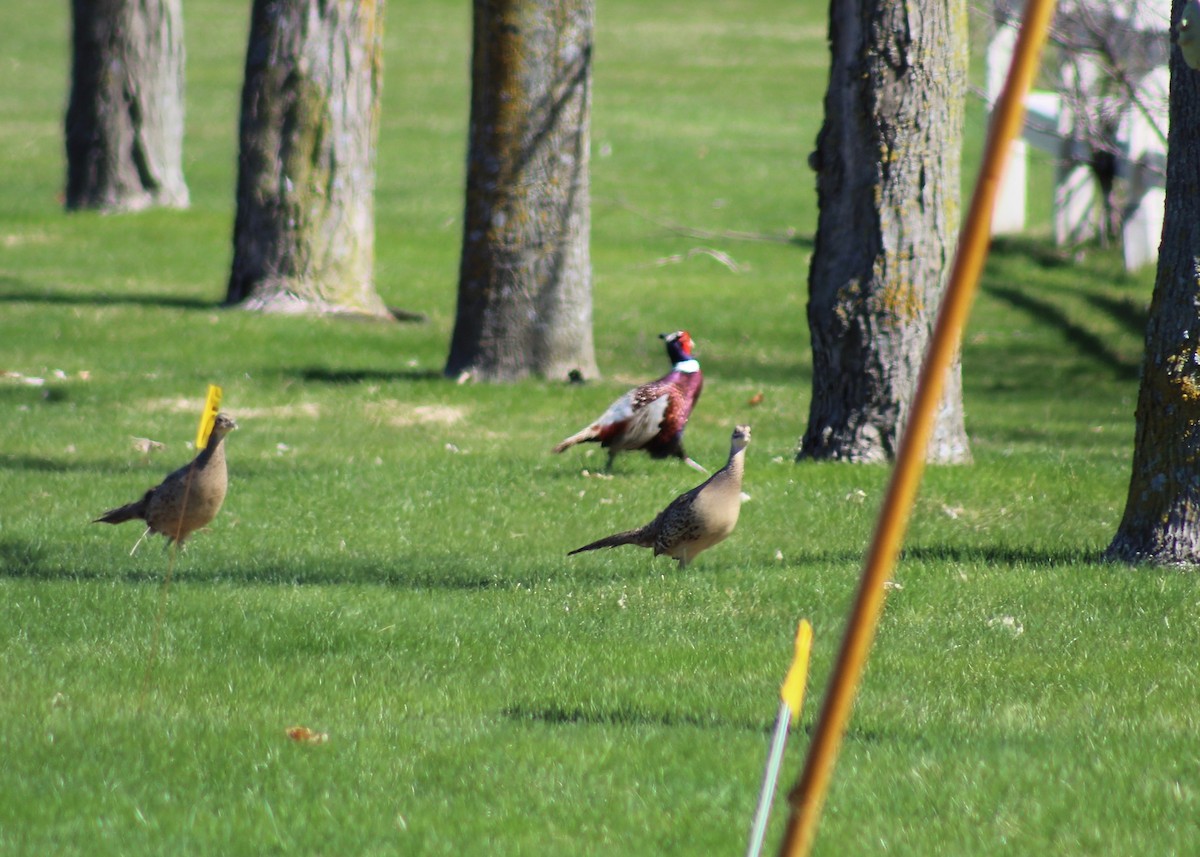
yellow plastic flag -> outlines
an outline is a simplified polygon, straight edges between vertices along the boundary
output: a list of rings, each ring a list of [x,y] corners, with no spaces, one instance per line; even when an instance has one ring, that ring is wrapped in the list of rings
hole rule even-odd
[[[795,640],[795,655],[781,689],[781,701],[788,706],[792,726],[796,724],[801,712],[805,693],[808,668],[813,634],[811,625],[808,620],[804,619],[799,623]]]
[[[196,441],[196,450],[203,450],[206,446],[219,411],[222,394],[222,388],[216,385],[209,384],[206,402],[200,420]]]

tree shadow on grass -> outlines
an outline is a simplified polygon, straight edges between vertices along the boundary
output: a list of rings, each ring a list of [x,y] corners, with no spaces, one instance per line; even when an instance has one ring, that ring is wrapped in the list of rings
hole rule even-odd
[[[71,392],[66,384],[46,384],[42,386],[23,385],[15,386],[4,385],[0,387],[0,400],[17,405],[56,405],[66,403],[71,400]]]
[[[224,295],[215,301],[172,294],[152,293],[81,293],[46,289],[36,290],[26,282],[17,278],[0,276],[0,304],[13,303],[32,303],[69,306],[142,306],[166,308],[199,310],[236,309],[238,305],[229,303]],[[423,313],[395,307],[387,307],[393,319],[403,323],[426,323],[429,317]],[[327,314],[323,317],[336,317],[351,320],[376,321],[376,317],[347,313],[343,315]]]
[[[216,552],[207,547],[203,530],[176,554],[172,565],[169,543],[159,535],[148,535],[132,557],[129,552],[143,531],[136,521],[125,526],[126,539],[111,537],[107,528],[95,526],[88,520],[62,539],[87,538],[95,532],[94,542],[86,550],[86,556],[55,543],[14,538],[0,539],[0,578],[42,581],[118,581],[134,584],[159,582],[170,567],[177,582],[193,585],[274,586],[283,587],[324,586],[377,586],[417,592],[511,592],[546,584],[599,586],[658,578],[668,569],[675,569],[674,561],[661,560],[634,564],[606,564],[600,568],[575,565],[557,553],[535,563],[494,568],[486,559],[469,554],[418,548],[402,553],[368,557],[316,556],[259,556],[230,558],[228,551]]]
[[[540,723],[552,726],[651,727],[735,730],[767,735],[773,731],[774,722],[764,719],[729,718],[710,713],[691,711],[666,711],[654,710],[627,700],[616,700],[598,707],[568,706],[552,703],[541,705],[516,704],[501,711],[505,718],[518,722]],[[924,735],[902,729],[883,731],[852,726],[846,732],[847,740],[855,743],[877,745],[892,743],[924,743]],[[810,740],[815,729],[815,720],[794,727],[793,732],[801,732]]]
[[[1073,321],[1059,308],[1049,301],[1042,300],[1018,289],[994,285],[986,287],[989,293],[1017,308],[1022,309],[1038,320],[1061,330],[1068,340],[1085,355],[1110,368],[1117,378],[1123,380],[1137,380],[1139,373],[1139,365],[1112,349],[1102,337]],[[1109,311],[1125,306],[1119,301]],[[1101,308],[1105,308],[1100,303],[1092,302]]]
[[[683,728],[718,730],[735,730],[766,735],[773,731],[774,722],[764,719],[730,718],[693,711],[659,711],[625,700],[608,703],[601,707],[566,706],[553,703],[542,705],[519,704],[503,709],[502,716],[516,722],[539,723],[554,726],[642,727]],[[890,744],[925,744],[925,735],[901,728],[886,731],[858,727],[851,724],[846,733],[846,740],[853,743],[878,746]],[[802,733],[810,741],[815,730],[815,720],[793,727],[793,733]]]
[[[1052,243],[1042,239],[1019,235],[993,236],[988,255],[995,257],[1017,257],[1030,260],[1043,269],[1050,269],[1067,267],[1075,264],[1073,251],[1057,247]]]
[[[704,729],[736,729],[754,732],[768,732],[773,725],[764,721],[732,720],[715,715],[688,711],[654,711],[629,701],[616,700],[603,706],[591,708],[562,706],[552,703],[545,705],[514,705],[503,710],[505,718],[520,722],[533,722],[551,725],[637,726],[686,727]]]
[[[1009,545],[947,546],[924,545],[906,549],[902,553],[902,559],[924,562],[966,564],[1020,565],[1056,568],[1072,566],[1101,564],[1101,551],[1090,547],[1064,547],[1051,550]]]
[[[221,308],[221,301],[205,300],[177,295],[163,294],[73,293],[31,289],[24,283],[13,278],[0,278],[0,284],[4,289],[0,294],[0,304],[27,303],[72,306],[118,306],[127,305],[200,310]],[[7,290],[15,285],[22,288]]]
[[[427,554],[398,555],[381,560],[304,558],[302,564],[283,558],[228,561],[226,556],[214,561],[204,547],[202,538],[188,544],[172,561],[169,544],[159,535],[147,536],[134,557],[130,557],[128,547],[115,545],[111,540],[99,541],[82,561],[75,555],[64,557],[58,549],[51,550],[43,543],[19,539],[0,539],[0,578],[42,581],[119,581],[132,584],[159,583],[171,567],[176,583],[192,585],[285,586],[372,585],[414,590],[457,591],[507,590],[530,582],[497,574],[489,574],[453,555],[431,557]],[[140,531],[131,525],[129,529],[131,547]]]
[[[1106,313],[1116,321],[1124,326],[1129,333],[1140,338],[1144,337],[1149,319],[1149,306],[1140,298],[1113,298],[1105,295],[1088,293],[1084,298],[1095,308]]]
[[[85,461],[73,461],[30,455],[0,454],[0,470],[31,473],[86,473],[112,475],[128,473],[131,469],[127,464],[115,462]]]
[[[286,375],[307,382],[347,385],[369,382],[413,381],[444,380],[445,376],[440,371],[432,370],[343,369],[335,369],[327,367],[313,366],[284,371]]]
[[[935,545],[921,545],[902,549],[898,564],[902,566],[906,562],[1024,566],[1055,568],[1085,565],[1103,565],[1102,551],[1088,547],[1067,547],[1051,550],[1011,545],[977,545],[965,546]],[[802,552],[789,555],[784,563],[786,567],[809,566],[838,566],[850,564],[863,565],[868,545],[864,544],[863,551]]]

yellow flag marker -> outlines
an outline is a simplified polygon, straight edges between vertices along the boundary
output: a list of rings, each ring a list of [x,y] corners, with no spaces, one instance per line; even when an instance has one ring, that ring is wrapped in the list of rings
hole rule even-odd
[[[790,708],[791,725],[795,726],[798,721],[804,700],[812,640],[812,626],[807,620],[800,620],[795,640],[795,652],[793,661],[781,689],[781,701]]]
[[[747,857],[757,857],[761,852],[780,767],[790,728],[798,722],[804,699],[812,639],[812,628],[808,620],[802,619],[797,628],[794,656],[780,691],[780,704],[755,816],[751,829]]]
[[[209,384],[205,406],[200,419],[196,441],[196,450],[203,450],[206,446],[217,417],[222,396],[222,388],[216,385]]]

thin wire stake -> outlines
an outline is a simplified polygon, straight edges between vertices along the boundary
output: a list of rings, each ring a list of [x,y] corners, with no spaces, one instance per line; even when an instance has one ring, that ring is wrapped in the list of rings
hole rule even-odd
[[[863,570],[858,591],[801,777],[789,796],[791,812],[779,855],[802,857],[809,855],[832,773],[882,609],[886,581],[894,568],[923,471],[937,406],[941,402],[945,377],[960,343],[962,331],[972,303],[989,245],[991,218],[1005,161],[1024,120],[1024,99],[1031,86],[1055,5],[1054,0],[1028,0],[1005,87],[995,108],[979,176],[915,394],[911,412]]]
[[[154,668],[156,664],[162,629],[164,625],[169,591],[190,495],[195,465],[194,458],[188,469],[178,521],[169,549],[168,567],[161,586],[158,608],[139,700],[138,712],[144,709]],[[199,423],[196,444],[198,454],[206,447],[218,412],[223,390],[219,386],[209,384],[206,399]],[[134,550],[149,531],[149,527],[135,545]]]
[[[162,629],[165,623],[165,616],[168,599],[168,593],[178,552],[179,538],[182,533],[195,466],[193,462],[189,467],[174,538],[170,544],[167,570],[161,587],[156,619],[152,634],[150,651],[148,657],[139,700],[139,712],[143,710],[148,696],[150,683],[156,662]]]

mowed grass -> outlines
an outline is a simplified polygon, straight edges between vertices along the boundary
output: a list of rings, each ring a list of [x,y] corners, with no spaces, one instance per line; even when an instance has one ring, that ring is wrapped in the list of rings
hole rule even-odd
[[[0,204],[0,534],[0,854],[733,854],[743,848],[797,619],[808,616],[816,629],[808,708],[788,751],[769,844],[783,833],[783,793],[798,775],[888,474],[885,468],[794,463],[812,380],[804,302],[816,202],[806,161],[820,121],[827,55],[822,3],[603,4],[598,8],[592,178],[597,348],[605,378],[593,384],[457,385],[440,377],[453,319],[467,113],[468,7],[429,1],[390,8],[378,199],[378,288],[389,304],[427,314],[428,323],[392,325],[251,316],[218,309],[230,256],[238,92],[248,9],[216,0],[187,4],[189,211],[109,217],[61,212],[61,128],[68,64],[66,9],[22,1],[0,8],[10,50],[0,102],[0,147],[9,166]],[[817,854],[1186,854],[1200,837],[1196,576],[1097,563],[1125,504],[1141,340],[1153,272],[1124,275],[1113,252],[1070,265],[1034,233],[996,245],[964,345],[966,404],[975,464],[928,472],[820,827]],[[571,547],[644,521],[697,478],[684,466],[625,455],[610,481],[583,474],[603,464],[602,452],[547,450],[666,363],[656,333],[687,326],[696,336],[708,383],[687,435],[692,456],[718,467],[736,421],[754,425],[740,528],[685,572],[634,548],[565,558]],[[220,518],[176,557],[155,539],[129,555],[140,530],[87,523],[184,463],[208,382],[219,383],[242,428],[228,439],[232,488]],[[294,745],[284,734],[294,724],[329,734],[321,746]],[[966,171],[975,163],[983,120],[974,106]],[[163,441],[165,450],[141,453],[133,438]]]

